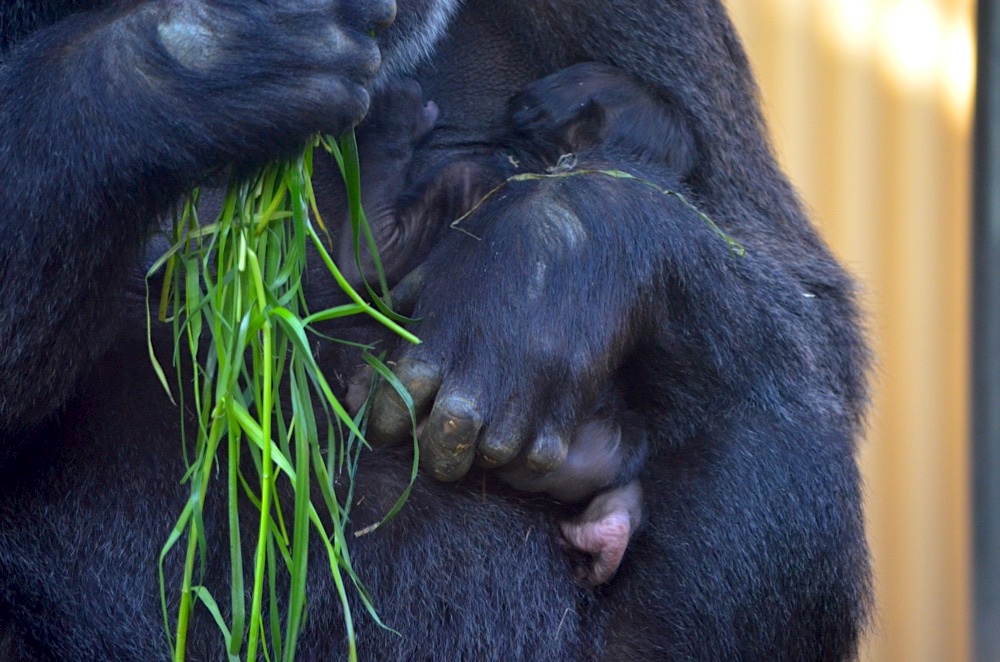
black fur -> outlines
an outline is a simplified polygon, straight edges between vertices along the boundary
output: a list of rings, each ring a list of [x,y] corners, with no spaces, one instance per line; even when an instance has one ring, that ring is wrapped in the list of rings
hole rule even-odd
[[[496,133],[506,120],[503,99],[542,75],[585,60],[602,61],[632,72],[670,96],[694,133],[697,159],[685,182],[694,203],[748,250],[744,258],[733,258],[717,235],[679,203],[638,184],[592,177],[529,183],[510,188],[465,229],[483,239],[453,232],[434,249],[415,288],[422,345],[396,355],[403,377],[413,375],[419,402],[430,410],[422,455],[432,473],[448,479],[462,474],[473,459],[463,448],[471,443],[479,463],[488,465],[534,454],[540,465],[560,457],[553,449],[585,412],[599,386],[612,374],[627,384],[631,402],[652,420],[651,453],[643,479],[649,518],[603,604],[616,608],[609,631],[620,635],[610,645],[614,659],[671,656],[713,659],[839,659],[854,656],[869,610],[870,580],[855,452],[867,402],[866,377],[868,362],[852,283],[821,242],[770,151],[748,63],[721,3],[690,0],[584,3],[469,0],[431,66],[418,73],[426,94],[442,107],[440,126],[417,156],[417,168],[432,171]],[[542,263],[546,289],[533,298],[529,285]],[[396,428],[392,407],[384,405],[385,430]],[[637,173],[657,182],[662,173],[641,168]],[[579,223],[570,238],[565,219]]]
[[[403,376],[431,375],[421,401],[440,403],[423,442],[433,460],[456,442],[434,429],[447,412],[481,424],[480,455],[495,460],[519,455],[543,467],[558,460],[559,445],[611,378],[649,425],[651,453],[642,475],[649,519],[613,582],[594,594],[577,586],[557,544],[559,508],[543,500],[524,500],[476,477],[453,487],[421,477],[409,505],[389,527],[356,540],[353,557],[383,617],[401,638],[358,616],[362,655],[376,659],[841,659],[855,656],[871,592],[854,445],[864,416],[867,359],[851,282],[821,243],[770,152],[746,59],[719,0],[632,0],[625,2],[466,0],[431,63],[416,74],[443,117],[414,164],[431,172],[480,144],[486,154],[504,121],[506,100],[530,82],[582,60],[611,63],[668,92],[694,134],[697,159],[684,184],[696,204],[748,249],[740,259],[686,206],[639,183],[594,176],[523,183],[492,199],[465,227],[481,239],[451,231],[433,248],[419,280],[408,283],[425,344],[401,354]],[[108,299],[124,283],[158,217],[189,185],[205,181],[230,162],[245,167],[289,151],[311,131],[342,129],[364,112],[367,96],[352,84],[372,75],[374,63],[365,32],[385,19],[385,2],[332,2],[299,12],[293,2],[207,1],[213,33],[179,31],[205,20],[195,0],[131,1],[73,13],[79,2],[13,2],[0,7],[6,50],[0,76],[0,548],[0,659],[154,659],[166,657],[156,586],[156,555],[183,498],[176,417],[147,367],[137,298]],[[363,527],[379,517],[406,475],[408,459],[382,449],[365,460],[358,489],[370,496],[354,511],[352,527]],[[342,628],[328,580],[316,574],[304,659],[328,659],[342,648]],[[190,658],[213,659],[220,652],[219,634],[200,610]],[[347,50],[309,49],[333,23],[353,30]],[[391,68],[398,72],[429,40],[401,43],[390,29]],[[412,25],[431,2],[415,2],[399,8],[401,25]],[[637,176],[667,185],[663,167],[631,167]],[[207,580],[226,576],[221,550]],[[464,471],[440,463],[431,468],[449,479]],[[344,366],[336,347],[324,358]]]
[[[691,196],[684,183],[697,161],[694,138],[678,107],[638,79],[618,68],[597,63],[579,63],[534,82],[509,100],[507,122],[501,133],[492,140],[496,149],[484,155],[472,150],[468,159],[457,158],[439,171],[424,173],[411,168],[414,150],[432,129],[439,113],[435,102],[424,102],[420,87],[412,79],[385,87],[375,99],[372,109],[359,129],[363,201],[371,229],[378,242],[383,267],[390,283],[423,261],[446,228],[454,228],[477,207],[519,175],[558,172],[567,177],[624,163],[656,172],[661,180],[645,182],[649,186],[666,186],[673,193]],[[562,501],[579,501],[600,489],[622,484],[636,478],[645,456],[645,433],[629,424],[630,434],[621,435],[625,407],[614,379],[603,387],[589,426],[578,420],[573,423],[578,430],[586,428],[588,440],[582,441],[579,435],[567,435],[569,459],[558,470],[538,473],[516,461],[506,462],[500,476],[520,489],[546,492]],[[353,261],[352,241],[341,241],[341,261],[360,282]],[[334,196],[337,173],[328,173],[317,180],[327,197]],[[350,236],[349,215],[342,202],[336,213],[345,219],[342,236]],[[369,260],[363,263],[368,281],[377,278]]]

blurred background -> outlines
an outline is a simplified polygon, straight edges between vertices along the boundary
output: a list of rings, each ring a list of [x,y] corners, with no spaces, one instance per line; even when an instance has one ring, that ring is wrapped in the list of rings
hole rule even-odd
[[[970,139],[975,81],[975,0],[726,0],[754,64],[777,153],[829,244],[862,284],[877,365],[869,433],[861,454],[867,492],[867,521],[875,564],[878,599],[877,622],[864,648],[863,661],[963,661],[971,658],[971,564],[969,412],[969,343],[971,167]]]

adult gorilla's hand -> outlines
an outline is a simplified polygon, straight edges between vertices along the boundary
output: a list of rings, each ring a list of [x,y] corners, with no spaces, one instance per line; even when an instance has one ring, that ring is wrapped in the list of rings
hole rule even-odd
[[[107,294],[127,281],[130,258],[180,196],[232,164],[241,170],[295,153],[316,131],[343,132],[367,112],[368,86],[379,73],[383,54],[398,67],[431,47],[456,5],[456,0],[401,0],[397,23],[395,0],[152,0],[122,3],[105,0],[84,11],[81,3],[14,3],[18,9],[0,9],[0,30],[14,32],[33,15],[44,25],[1,54],[0,76],[0,232],[0,264],[0,436],[23,435],[56,413],[115,336],[112,332],[94,334],[94,329],[115,329],[122,316],[116,301]],[[44,24],[55,13],[70,14],[62,20]]]
[[[381,63],[377,35],[390,26],[397,12],[394,0],[176,0],[151,4],[136,18],[150,22],[168,57],[163,60],[149,60],[142,65],[147,75],[175,86],[190,86],[189,93],[197,95],[206,138],[217,138],[208,148],[223,164],[257,158],[271,158],[280,151],[297,148],[310,134],[320,131],[339,133],[356,123],[367,111],[369,98],[364,86],[376,76]],[[177,74],[178,64],[185,74]]]
[[[564,462],[572,435],[582,415],[590,411],[599,390],[632,347],[637,327],[639,303],[649,292],[651,268],[638,250],[630,249],[626,236],[640,228],[614,223],[591,210],[615,208],[617,191],[636,195],[636,188],[623,183],[611,186],[600,176],[513,183],[461,224],[465,232],[450,231],[427,261],[397,288],[403,309],[411,302],[423,344],[406,348],[395,358],[394,373],[410,392],[423,425],[420,440],[422,465],[440,480],[457,480],[469,470],[474,460],[486,468],[504,465],[519,471],[548,472]],[[405,440],[411,417],[392,387],[383,383],[374,403],[368,436],[377,444]],[[622,269],[620,257],[632,252],[630,263]]]

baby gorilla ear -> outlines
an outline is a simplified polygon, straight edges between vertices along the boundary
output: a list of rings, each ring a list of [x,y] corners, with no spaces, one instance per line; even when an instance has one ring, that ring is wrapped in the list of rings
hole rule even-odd
[[[604,141],[607,121],[606,112],[601,104],[592,99],[576,106],[571,115],[556,115],[548,110],[550,103],[539,95],[540,90],[530,88],[511,99],[509,113],[512,131],[518,142],[523,143],[527,153],[539,154],[549,166],[554,165],[563,155],[575,153],[600,144]]]
[[[563,153],[576,153],[599,144],[605,140],[607,117],[604,107],[594,100],[589,100],[584,107],[574,118],[563,127],[562,138],[565,149]]]

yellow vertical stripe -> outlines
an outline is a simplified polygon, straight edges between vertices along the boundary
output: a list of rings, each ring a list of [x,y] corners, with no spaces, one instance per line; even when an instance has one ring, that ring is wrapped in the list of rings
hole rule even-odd
[[[779,156],[832,248],[862,282],[878,364],[870,429],[861,457],[867,485],[867,515],[877,577],[878,603],[877,623],[866,644],[863,659],[874,661],[962,661],[970,655],[968,448],[968,313],[970,157],[969,147],[974,9],[972,0],[728,0],[728,4],[753,61]]]

